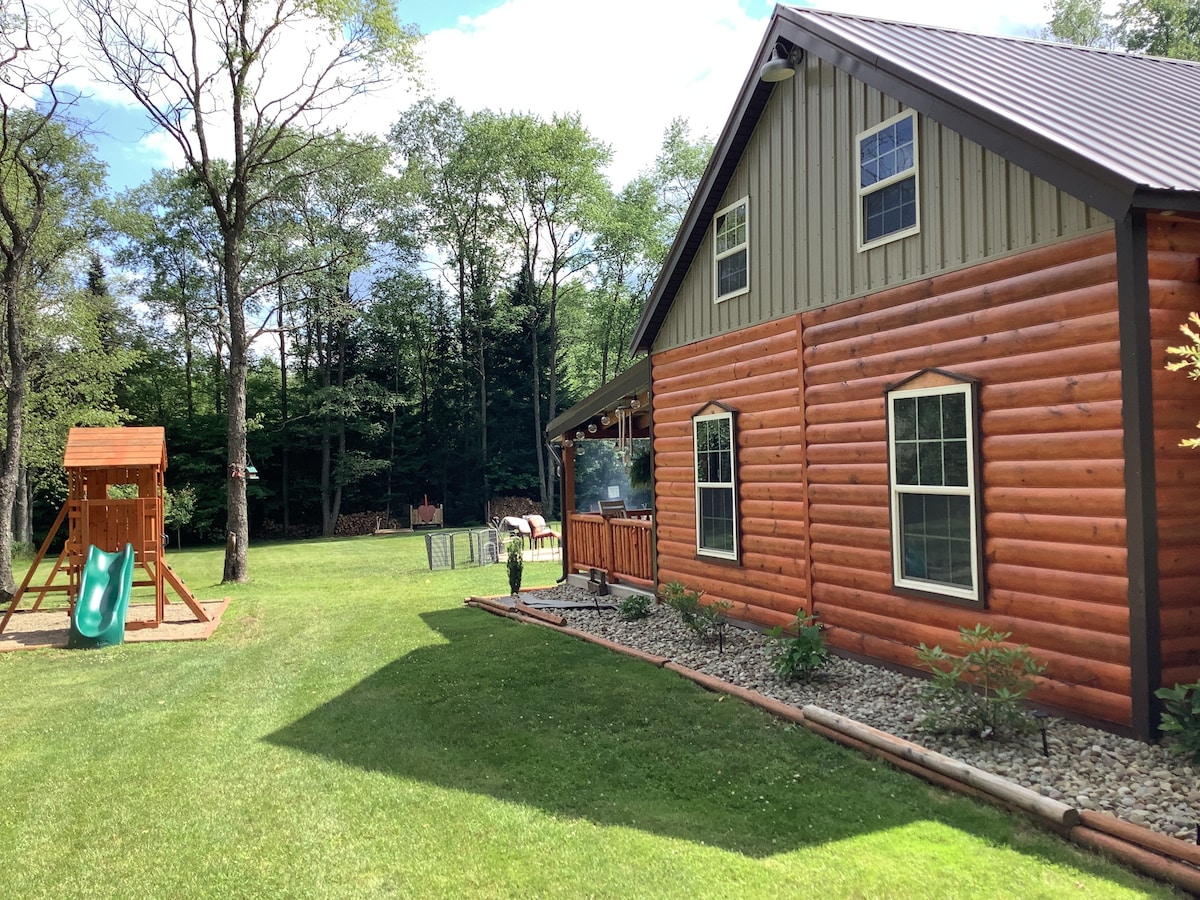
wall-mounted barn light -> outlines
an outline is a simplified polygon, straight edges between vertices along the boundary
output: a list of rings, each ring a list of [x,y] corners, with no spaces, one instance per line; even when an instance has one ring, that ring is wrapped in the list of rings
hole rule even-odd
[[[781,38],[776,41],[770,56],[760,68],[759,73],[760,81],[772,83],[783,81],[794,76],[797,69],[803,59],[803,50],[790,42]]]

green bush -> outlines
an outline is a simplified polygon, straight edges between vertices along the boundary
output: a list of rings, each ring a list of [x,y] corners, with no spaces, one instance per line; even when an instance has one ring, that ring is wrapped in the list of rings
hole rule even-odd
[[[948,654],[939,645],[929,649],[923,642],[917,649],[917,658],[932,671],[932,680],[925,690],[924,698],[928,708],[923,727],[936,732],[963,733],[985,738],[995,738],[1006,732],[1028,731],[1033,724],[1022,708],[1021,701],[1036,684],[1035,678],[1045,672],[1045,665],[1033,657],[1026,645],[1008,646],[1003,643],[1012,633],[994,631],[991,627],[977,624],[974,629],[960,628],[962,656]]]
[[[1156,696],[1164,701],[1165,709],[1162,716],[1161,730],[1175,736],[1176,741],[1171,748],[1182,755],[1190,755],[1193,762],[1200,763],[1200,681],[1191,684],[1183,685],[1176,683],[1173,688],[1161,688],[1156,691]]]
[[[715,632],[722,613],[732,606],[726,601],[718,601],[708,604],[702,603],[703,592],[692,591],[676,580],[665,585],[661,597],[664,603],[676,610],[685,626],[699,639],[710,638]]]
[[[507,545],[507,573],[511,594],[514,596],[518,594],[522,585],[523,571],[522,545],[521,539],[518,537],[509,541]]]
[[[648,617],[653,598],[647,594],[634,593],[619,601],[619,617],[625,621],[634,621],[644,619]]]
[[[767,648],[773,669],[782,678],[809,682],[828,661],[829,655],[819,623],[802,608],[797,614],[794,624],[786,634],[780,625],[768,631]]]

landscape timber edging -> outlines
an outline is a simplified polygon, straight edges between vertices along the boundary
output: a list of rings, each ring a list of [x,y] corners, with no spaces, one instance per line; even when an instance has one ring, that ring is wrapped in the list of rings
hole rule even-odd
[[[828,739],[880,759],[933,784],[1031,816],[1072,842],[1103,852],[1124,865],[1181,888],[1200,898],[1200,848],[1109,815],[1070,807],[1014,783],[811,704],[801,709],[710,675],[578,629],[550,624],[489,601],[494,598],[470,597],[464,602],[495,614],[555,630],[669,670],[711,691],[737,697],[771,714],[803,726]],[[951,763],[942,770],[928,764],[936,756]]]

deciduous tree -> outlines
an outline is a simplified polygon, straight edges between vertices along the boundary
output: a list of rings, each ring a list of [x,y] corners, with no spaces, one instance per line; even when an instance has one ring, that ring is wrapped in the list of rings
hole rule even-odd
[[[258,208],[283,193],[285,181],[298,176],[290,159],[318,134],[320,125],[341,103],[386,83],[397,66],[412,69],[415,34],[399,24],[394,5],[373,0],[278,0],[164,0],[151,4],[127,0],[77,0],[105,66],[104,76],[125,89],[146,111],[152,123],[176,142],[192,175],[214,213],[221,237],[224,314],[228,331],[227,456],[228,537],[224,581],[247,580],[248,511],[246,493],[246,393],[250,346],[256,330],[247,323],[247,314],[255,312],[259,292],[276,283],[273,277],[253,284],[248,278],[253,249],[249,229]]]

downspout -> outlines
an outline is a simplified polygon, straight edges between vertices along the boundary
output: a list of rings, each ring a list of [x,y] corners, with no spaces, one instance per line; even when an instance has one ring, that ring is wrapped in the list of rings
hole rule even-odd
[[[1156,738],[1162,707],[1155,694],[1161,683],[1161,641],[1153,393],[1150,335],[1150,302],[1146,211],[1132,208],[1115,223],[1121,375],[1128,588],[1132,726],[1135,736],[1144,741]]]

